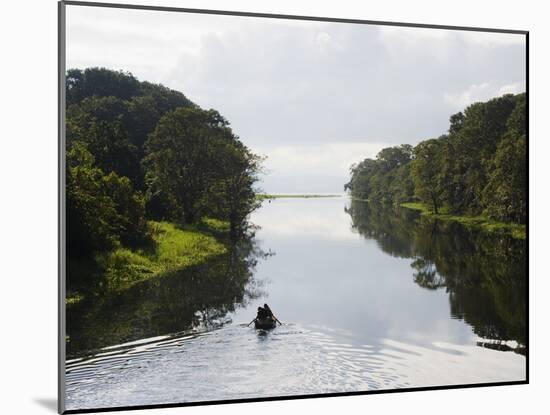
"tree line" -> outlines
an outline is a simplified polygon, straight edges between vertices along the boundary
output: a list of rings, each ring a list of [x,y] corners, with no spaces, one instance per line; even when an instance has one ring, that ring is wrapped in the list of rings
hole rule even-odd
[[[108,251],[117,246],[136,247],[151,244],[151,231],[148,220],[166,220],[184,225],[196,224],[206,217],[223,220],[229,223],[231,236],[238,239],[248,228],[247,217],[258,205],[255,188],[263,159],[250,151],[232,131],[227,120],[214,109],[204,110],[180,92],[172,90],[162,85],[139,81],[130,73],[99,68],[69,69],[66,78],[66,204],[68,261],[75,258],[92,258],[97,253]]]
[[[344,188],[355,198],[396,205],[406,202],[418,201],[428,206],[435,213],[439,213],[443,208],[450,213],[460,215],[485,215],[494,220],[525,224],[527,219],[527,172],[526,95],[522,94],[509,94],[484,102],[478,102],[451,116],[447,134],[423,141],[414,147],[406,144],[381,150],[373,160],[368,158],[350,167],[351,178]]]

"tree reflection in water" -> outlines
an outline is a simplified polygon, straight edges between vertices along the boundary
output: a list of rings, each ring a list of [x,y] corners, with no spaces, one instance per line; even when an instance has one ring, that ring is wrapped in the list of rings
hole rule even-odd
[[[140,283],[121,293],[98,293],[67,309],[67,356],[71,358],[92,353],[100,348],[146,338],[194,330],[210,330],[222,325],[228,321],[228,314],[262,295],[262,283],[254,278],[254,272],[257,261],[271,254],[263,252],[258,246],[253,238],[249,237],[229,246],[227,253],[214,258],[203,264],[191,267]]]
[[[480,338],[477,345],[497,350],[512,350],[521,354],[526,354],[526,242],[508,236],[489,233],[467,228],[457,223],[434,220],[407,209],[376,205],[353,199],[346,211],[351,216],[353,229],[366,238],[375,240],[383,251],[395,257],[412,258],[413,279],[421,287],[433,290],[444,287],[449,294],[451,317],[466,321]],[[515,341],[519,346],[511,348],[507,341]]]

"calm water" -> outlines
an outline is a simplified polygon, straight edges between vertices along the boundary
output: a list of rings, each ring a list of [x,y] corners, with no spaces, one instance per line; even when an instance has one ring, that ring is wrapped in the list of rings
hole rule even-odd
[[[279,199],[265,204],[251,219],[261,227],[255,237],[210,264],[138,285],[123,294],[92,299],[68,310],[67,409],[90,408],[351,391],[525,380],[526,304],[525,245],[520,241],[468,231],[456,224],[428,221],[404,209],[393,211],[383,210],[343,198],[317,199]],[[245,326],[255,316],[255,308],[267,301],[283,324],[267,334]]]

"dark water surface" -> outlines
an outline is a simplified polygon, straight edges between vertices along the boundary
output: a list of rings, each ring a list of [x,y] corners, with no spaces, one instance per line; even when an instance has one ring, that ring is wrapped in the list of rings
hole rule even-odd
[[[261,228],[255,237],[205,265],[134,286],[122,294],[84,301],[68,310],[67,409],[93,408],[336,392],[525,380],[526,308],[525,243],[505,237],[478,233],[456,224],[431,221],[405,209],[393,211],[342,198],[278,199],[266,204],[251,218]],[[267,333],[245,326],[255,315],[256,306],[268,302],[284,324]]]

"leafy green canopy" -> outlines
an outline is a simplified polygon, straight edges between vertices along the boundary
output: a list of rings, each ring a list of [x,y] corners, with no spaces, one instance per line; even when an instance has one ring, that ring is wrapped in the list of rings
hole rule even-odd
[[[452,213],[474,215],[484,214],[493,219],[509,222],[525,223],[527,215],[526,110],[525,94],[513,95],[509,94],[483,103],[474,103],[461,112],[451,116],[448,134],[421,142],[413,149],[405,145],[383,149],[375,159],[366,159],[350,168],[351,178],[345,187],[354,197],[376,202],[397,204],[408,201],[419,201],[427,205],[436,213],[443,208]]]
[[[190,225],[206,215],[229,221],[234,232],[241,228],[247,215],[258,206],[254,187],[260,167],[261,159],[252,153],[231,131],[226,120],[215,110],[206,111],[196,108],[179,108],[164,115],[146,143],[146,156],[144,160],[147,185],[152,198],[158,195],[164,195],[170,204],[169,208],[170,216]]]
[[[72,69],[67,72],[67,153],[66,191],[67,195],[67,249],[68,263],[85,260],[93,264],[99,254],[110,252],[122,246],[131,247],[146,246],[154,243],[148,223],[152,219],[163,219],[188,225],[199,223],[206,217],[229,222],[232,237],[237,238],[248,230],[247,217],[259,205],[255,188],[262,159],[248,149],[231,130],[227,121],[216,110],[204,110],[186,98],[183,94],[160,85],[139,81],[130,74],[101,68],[89,68],[84,70]]]
[[[410,172],[410,162],[413,156],[413,148],[409,145],[402,145],[397,147],[385,148],[379,152],[375,160],[371,159],[366,159],[356,165],[352,165],[350,170],[351,174],[351,179],[345,186],[345,190],[349,190],[354,197],[361,199],[366,199],[383,203],[389,203],[396,204],[410,200],[413,196],[414,189]]]

